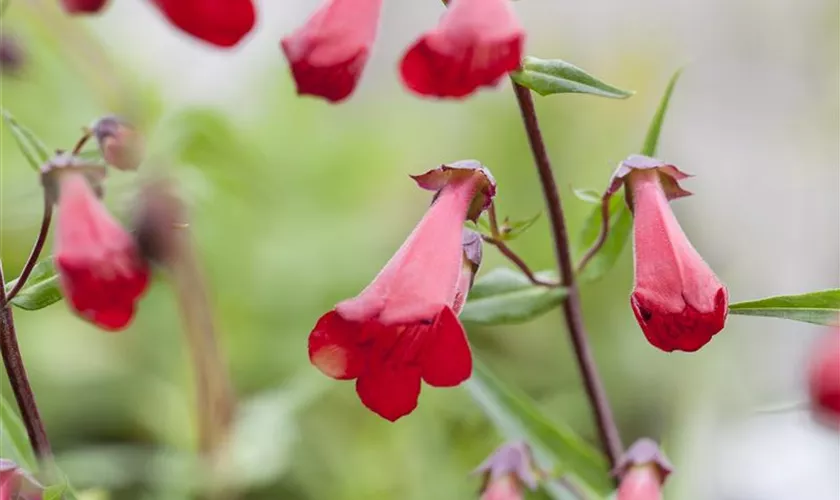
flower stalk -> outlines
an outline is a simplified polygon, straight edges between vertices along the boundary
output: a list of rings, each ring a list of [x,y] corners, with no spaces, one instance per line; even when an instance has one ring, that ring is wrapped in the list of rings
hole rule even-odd
[[[52,203],[45,195],[43,214],[41,224],[38,235],[28,258],[22,270],[13,287],[6,296],[4,302],[4,309],[7,305],[10,307],[11,300],[15,297],[24,286],[26,282],[37,263],[44,246],[50,227],[52,218]]]
[[[2,271],[2,265],[0,262],[0,350],[6,372],[16,400],[32,447],[40,462],[50,462],[52,457],[51,447],[37,407],[34,395],[27,376],[16,335],[12,309],[8,304],[5,292],[5,282]]]
[[[622,455],[623,447],[620,437],[606,393],[598,373],[583,321],[579,294],[575,277],[565,219],[559,194],[543,139],[530,90],[512,81],[513,86],[537,169],[546,203],[562,285],[567,288],[568,294],[562,304],[564,316],[589,401],[594,413],[601,443],[613,467]]]

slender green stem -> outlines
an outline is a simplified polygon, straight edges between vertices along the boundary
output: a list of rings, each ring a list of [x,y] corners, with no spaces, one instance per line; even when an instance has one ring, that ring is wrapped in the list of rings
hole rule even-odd
[[[547,207],[555,248],[556,257],[561,276],[561,284],[568,289],[568,294],[562,304],[564,315],[588,398],[595,417],[601,443],[613,468],[623,452],[623,447],[606,393],[598,373],[583,321],[579,293],[576,283],[565,219],[559,194],[543,139],[530,90],[516,83],[512,82],[540,180]]]

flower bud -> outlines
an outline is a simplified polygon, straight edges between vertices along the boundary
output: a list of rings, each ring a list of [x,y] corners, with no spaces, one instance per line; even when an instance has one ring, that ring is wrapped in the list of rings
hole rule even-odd
[[[530,447],[524,442],[515,442],[502,445],[487,458],[473,473],[483,474],[483,483],[481,489],[481,500],[523,500],[525,488],[533,491],[537,488],[539,476],[543,473],[536,467]]]
[[[182,201],[177,195],[171,182],[166,179],[158,178],[143,185],[140,190],[132,218],[132,225],[142,255],[148,260],[164,265],[171,265],[178,257],[183,248],[185,235],[183,229],[186,225],[186,210]]]
[[[0,500],[41,500],[44,487],[36,481],[31,475],[11,461],[6,459],[0,459]]]
[[[654,441],[647,438],[642,438],[633,444],[620,459],[613,473],[621,479],[616,500],[662,500],[661,486],[673,469],[671,464]]]
[[[16,75],[21,69],[25,61],[25,55],[22,47],[16,38],[3,32],[0,36],[0,72],[4,75]]]
[[[92,133],[96,137],[103,159],[110,165],[120,170],[136,170],[142,161],[144,146],[144,141],[138,132],[130,125],[124,121],[114,116],[107,116],[96,121],[91,128]]]

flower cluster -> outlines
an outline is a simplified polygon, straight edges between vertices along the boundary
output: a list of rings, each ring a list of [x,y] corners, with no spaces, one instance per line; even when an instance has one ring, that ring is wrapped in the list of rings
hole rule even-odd
[[[405,86],[419,95],[444,98],[462,98],[482,87],[495,86],[504,75],[518,68],[523,54],[525,33],[514,14],[509,0],[451,0],[438,26],[422,35],[405,53],[400,64],[400,73]],[[372,49],[379,22],[382,0],[327,0],[302,27],[281,41],[281,47],[290,64],[298,93],[319,96],[335,103],[347,98],[354,90]]]

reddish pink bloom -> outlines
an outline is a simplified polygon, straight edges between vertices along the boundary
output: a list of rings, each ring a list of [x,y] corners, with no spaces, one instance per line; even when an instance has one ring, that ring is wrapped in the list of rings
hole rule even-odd
[[[616,500],[661,500],[662,498],[660,474],[655,466],[649,465],[633,467],[629,469],[622,479],[619,487]]]
[[[473,232],[464,233],[463,225],[475,200],[490,192],[489,178],[482,169],[445,166],[416,179],[421,186],[433,186],[438,180],[444,183],[431,207],[400,248],[369,286],[356,297],[342,302],[319,319],[309,337],[309,354],[312,364],[328,376],[340,380],[356,379],[356,390],[363,404],[384,418],[393,422],[416,408],[422,380],[435,387],[449,387],[458,385],[470,376],[472,368],[471,353],[464,330],[457,318],[471,284],[476,263],[463,251],[474,244]]]
[[[64,296],[77,314],[106,330],[118,330],[126,327],[133,317],[136,302],[148,286],[149,270],[147,264],[141,259],[134,239],[107,211],[95,194],[83,173],[76,171],[54,172],[58,177],[59,193],[57,211],[58,219],[56,228],[55,259]]]
[[[621,480],[617,494],[616,500],[662,500],[661,488],[665,481],[672,471],[672,467],[670,463],[653,440],[644,437],[634,443],[619,460],[614,473]]]
[[[419,94],[427,96],[461,98],[470,94],[480,87],[495,86],[502,77],[519,67],[522,59],[525,33],[514,14],[510,0],[450,0],[448,9],[438,26],[421,37],[404,55],[401,65],[402,78],[408,88]]]
[[[61,0],[62,7],[68,14],[86,14],[99,12],[106,4],[109,0]]]
[[[214,45],[221,47],[233,47],[251,31],[256,21],[256,13],[252,0],[153,0],[153,4],[167,17],[170,22],[188,34]]]
[[[809,390],[813,407],[818,417],[827,424],[840,428],[840,329],[817,341],[809,366]]]
[[[327,0],[309,19],[301,28],[281,41],[281,47],[290,64],[299,95],[305,94],[323,97],[332,102],[337,102],[346,98],[353,92],[366,63],[377,32],[382,0]]]
[[[640,156],[631,156],[621,164],[615,175],[610,191],[614,192],[622,182],[626,183],[627,196],[634,214],[635,285],[631,298],[631,304],[637,320],[649,342],[664,351],[697,351],[723,328],[728,312],[728,291],[691,244],[681,228],[669,205],[669,200],[692,194],[679,187],[678,182],[690,176],[656,159]]]

